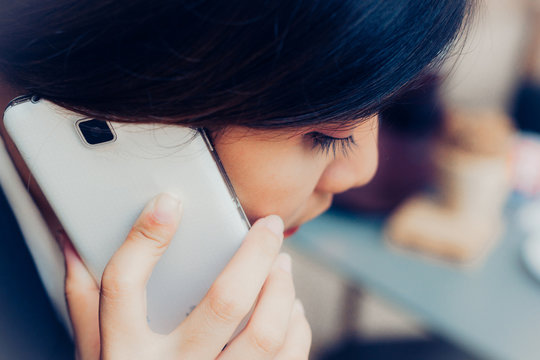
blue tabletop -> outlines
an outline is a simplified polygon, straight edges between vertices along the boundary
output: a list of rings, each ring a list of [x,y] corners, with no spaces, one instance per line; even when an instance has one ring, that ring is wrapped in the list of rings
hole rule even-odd
[[[506,229],[504,235],[481,263],[465,266],[455,266],[389,247],[383,240],[382,230],[385,219],[333,210],[305,225],[290,241],[291,245],[337,271],[354,283],[382,296],[410,312],[433,329],[482,358],[512,360],[540,360],[540,284],[527,273],[521,262],[520,248],[525,237],[516,224],[515,213],[522,200],[512,198],[506,212]]]

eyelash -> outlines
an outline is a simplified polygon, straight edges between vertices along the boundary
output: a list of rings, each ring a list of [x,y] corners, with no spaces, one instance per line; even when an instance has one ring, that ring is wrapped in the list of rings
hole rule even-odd
[[[337,138],[333,137],[317,132],[312,132],[305,135],[309,137],[313,149],[317,149],[328,155],[331,151],[334,157],[335,157],[338,150],[341,151],[344,156],[348,156],[349,152],[357,145],[353,137],[351,136],[344,138]]]

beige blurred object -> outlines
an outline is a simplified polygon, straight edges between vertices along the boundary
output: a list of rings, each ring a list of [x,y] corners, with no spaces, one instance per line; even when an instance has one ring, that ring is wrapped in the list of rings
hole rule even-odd
[[[503,228],[503,208],[510,190],[510,181],[509,158],[513,129],[510,119],[502,113],[486,110],[454,111],[446,118],[443,131],[437,142],[433,156],[437,174],[434,195],[418,194],[408,199],[392,214],[386,225],[386,234],[389,241],[393,244],[408,248],[454,261],[465,262],[480,258],[500,235]]]
[[[443,96],[447,102],[454,106],[473,108],[490,108],[505,109],[512,103],[515,91],[521,72],[524,52],[529,42],[530,24],[530,2],[535,0],[486,0],[477,2],[473,18],[469,21],[466,36],[462,36],[462,41],[451,53],[446,61],[444,70],[449,76],[448,80],[443,83]]]

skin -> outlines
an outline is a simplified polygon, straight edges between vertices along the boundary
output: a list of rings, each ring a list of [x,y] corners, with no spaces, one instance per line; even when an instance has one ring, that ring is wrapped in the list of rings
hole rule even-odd
[[[230,127],[214,139],[216,149],[246,213],[251,223],[262,217],[272,214],[278,214],[284,221],[286,230],[297,227],[321,214],[330,206],[333,195],[368,183],[376,172],[378,158],[377,153],[378,117],[366,119],[353,129],[341,130],[330,127],[310,128],[295,130],[255,130],[238,127]],[[339,151],[334,156],[315,149],[305,135],[311,131],[316,131],[332,136],[342,138],[352,135],[357,145],[345,156]],[[10,100],[20,94],[0,79],[0,107],[5,108]]]
[[[311,333],[301,305],[296,298],[292,279],[290,257],[279,253],[283,239],[283,223],[279,217],[274,215],[263,218],[254,223],[240,248],[216,280],[200,303],[176,329],[167,335],[153,333],[146,322],[145,305],[145,287],[154,266],[165,251],[181,219],[182,208],[177,199],[169,194],[161,194],[149,203],[137,220],[124,243],[111,259],[106,267],[99,288],[83,264],[70,243],[64,239],[64,252],[66,264],[66,298],[74,332],[77,359],[165,359],[307,359],[311,340]],[[234,340],[229,341],[234,331],[253,306],[254,310],[246,327]]]
[[[214,139],[216,148],[253,226],[238,251],[191,314],[169,335],[159,335],[152,332],[145,321],[145,287],[153,267],[166,248],[180,221],[181,206],[168,195],[162,195],[149,204],[137,221],[125,242],[108,263],[99,288],[95,283],[67,240],[64,247],[66,262],[66,297],[74,330],[77,355],[79,359],[242,359],[308,359],[311,337],[311,331],[300,302],[296,299],[289,256],[280,252],[285,230],[296,227],[315,217],[328,208],[334,194],[365,184],[372,178],[377,166],[377,117],[372,117],[353,129],[310,129],[292,134],[281,131],[256,131],[232,127]],[[335,156],[314,149],[307,135],[310,131],[317,131],[336,138],[354,137],[356,144],[347,155],[337,151]],[[230,340],[235,329],[252,308],[254,309],[246,326],[236,338]],[[158,206],[165,196],[170,204],[163,209]]]
[[[76,358],[86,360],[111,359],[278,359],[307,359],[311,342],[311,331],[300,301],[296,299],[289,256],[280,252],[284,236],[300,225],[324,212],[330,206],[333,195],[367,183],[376,172],[378,118],[373,117],[350,129],[324,127],[294,130],[253,130],[233,126],[213,138],[216,148],[244,208],[253,226],[237,252],[198,305],[174,331],[167,335],[153,333],[146,322],[145,289],[153,268],[166,249],[177,227],[181,225],[182,206],[173,194],[161,194],[146,206],[123,244],[109,261],[98,286],[67,239],[58,239],[64,251],[66,269],[65,288],[67,304],[74,332]],[[345,154],[338,150],[335,154],[326,153],[314,147],[308,133],[314,131],[336,138],[353,137],[356,144]],[[242,320],[249,313],[250,317],[245,328],[231,341],[231,336]],[[5,103],[17,94],[12,91],[0,91],[0,100]]]
[[[353,129],[339,130],[329,127],[302,129],[291,134],[291,130],[254,130],[238,127],[229,128],[226,132],[215,139],[216,149],[246,213],[251,221],[270,214],[278,214],[284,221],[286,230],[297,227],[321,214],[330,206],[333,196],[354,187],[365,185],[374,176],[378,161],[377,143],[378,127],[378,117],[374,116],[362,122]],[[305,135],[313,130],[337,138],[353,137],[356,143],[345,156],[339,149],[335,155],[325,153],[319,149],[314,149],[310,139]]]

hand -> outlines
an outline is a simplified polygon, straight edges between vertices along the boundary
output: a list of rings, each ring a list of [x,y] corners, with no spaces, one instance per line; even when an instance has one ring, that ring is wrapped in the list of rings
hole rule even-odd
[[[278,254],[283,240],[283,223],[278,216],[272,215],[255,222],[238,251],[215,281],[203,299],[191,313],[174,331],[167,335],[158,334],[151,331],[146,321],[146,284],[155,265],[166,249],[180,221],[181,208],[177,200],[170,195],[162,194],[156,198],[145,208],[123,244],[110,260],[103,274],[100,290],[68,241],[64,247],[66,266],[66,297],[73,327],[77,360],[156,359],[307,359],[311,340],[311,332],[300,302],[296,299],[290,268],[290,257],[285,254]],[[254,305],[254,310],[246,326],[238,336],[223,349],[239,324]]]

